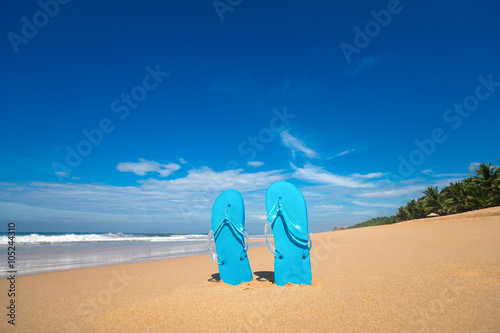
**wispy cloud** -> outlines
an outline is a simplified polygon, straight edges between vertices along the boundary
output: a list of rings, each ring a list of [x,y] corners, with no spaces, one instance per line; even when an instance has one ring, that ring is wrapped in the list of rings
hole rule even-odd
[[[53,173],[64,178],[69,178],[69,176],[70,176],[68,172],[63,171],[59,172],[55,172]]]
[[[436,174],[431,178],[416,178],[402,181],[394,182],[386,180],[380,180],[375,183],[377,190],[357,193],[355,197],[369,199],[394,199],[399,198],[403,201],[407,201],[411,198],[418,198],[423,196],[423,191],[430,186],[435,186],[440,188],[449,185],[450,182],[454,182],[463,179],[464,174]]]
[[[290,81],[289,83],[289,79],[285,79],[282,86],[271,90],[271,95],[274,96],[281,97],[285,95],[289,87]]]
[[[429,169],[425,170],[422,170],[422,174],[423,173],[427,175],[432,175],[433,173],[433,171]]]
[[[265,199],[265,190],[274,182],[281,180],[288,180],[295,184],[302,183],[301,189],[306,197],[311,215],[315,217],[314,228],[319,231],[331,229],[332,220],[343,214],[342,221],[347,224],[346,216],[352,212],[345,202],[346,196],[351,197],[362,188],[374,186],[365,178],[337,175],[307,163],[303,168],[293,167],[293,171],[279,170],[256,172],[246,172],[242,169],[219,171],[204,167],[188,170],[186,175],[178,178],[166,179],[160,177],[157,168],[138,169],[134,168],[126,168],[145,174],[156,172],[157,178],[140,179],[136,186],[118,186],[102,184],[83,184],[50,182],[4,183],[0,184],[0,203],[13,214],[23,205],[31,207],[29,216],[39,214],[45,222],[49,216],[64,218],[74,216],[79,218],[67,220],[82,223],[84,217],[100,221],[100,227],[124,230],[137,227],[137,221],[149,223],[151,231],[160,221],[170,226],[183,224],[183,228],[195,230],[204,230],[205,223],[210,220],[210,207],[219,194],[225,190],[233,188],[241,192],[244,196],[249,225],[257,233],[261,231],[261,220],[266,217]],[[142,160],[135,164],[149,165]]]
[[[63,178],[69,178],[74,180],[81,179],[80,177],[72,176],[67,172],[65,171],[62,171],[58,172],[54,172],[54,174],[59,176]]]
[[[421,193],[425,189],[425,185],[418,184],[420,185],[416,185],[406,186],[401,188],[389,189],[380,189],[376,191],[358,193],[357,196],[363,198],[385,198],[383,199],[391,198],[395,198],[403,196],[409,196],[416,193]]]
[[[437,174],[433,175],[433,177],[438,178],[458,178],[456,177],[464,178],[468,175],[464,173],[450,173],[448,174]]]
[[[328,159],[328,160],[338,157],[345,155],[352,152],[356,151],[355,147],[354,149],[348,149],[342,152],[332,156],[326,159]]]
[[[355,177],[367,179],[374,179],[383,177],[387,174],[386,173],[378,172],[374,172],[376,173],[361,174],[357,173],[351,175],[354,177]]]
[[[134,163],[120,163],[120,170],[140,175],[157,176],[139,180],[135,186],[117,186],[102,184],[63,183],[55,182],[0,183],[0,210],[17,219],[51,223],[50,218],[85,225],[85,220],[101,221],[98,226],[107,230],[137,230],[139,220],[142,228],[146,222],[150,226],[148,230],[158,231],[158,222],[169,224],[169,230],[177,228],[196,231],[205,230],[206,223],[210,220],[211,205],[220,193],[231,188],[238,190],[244,195],[249,227],[258,234],[262,229],[261,219],[266,218],[265,191],[274,181],[287,180],[299,186],[306,199],[313,229],[317,231],[329,230],[335,225],[346,225],[377,216],[394,214],[397,207],[406,203],[411,198],[420,198],[427,186],[444,186],[457,179],[454,174],[439,174],[432,177],[420,177],[410,180],[401,180],[383,172],[359,173],[340,175],[307,162],[302,168],[290,163],[290,169],[255,172],[248,172],[242,169],[217,171],[205,166],[188,170],[187,174],[177,177],[165,178],[176,166],[144,160]],[[191,164],[186,163],[184,168]]]
[[[319,154],[312,149],[308,148],[305,143],[301,140],[293,136],[287,131],[282,131],[281,134],[282,143],[292,150],[292,154],[295,158],[295,152],[299,151],[305,154],[307,157],[312,158],[319,158]]]
[[[369,183],[364,183],[349,176],[342,176],[331,173],[327,171],[320,167],[315,166],[309,163],[305,163],[307,164],[302,168],[291,165],[294,170],[293,177],[302,180],[318,184],[326,184],[345,187],[354,188],[369,187],[373,187],[373,185]]]
[[[330,205],[322,204],[324,205],[320,205],[312,206],[311,209],[317,211],[323,211],[330,212],[342,210],[342,209],[346,207],[343,205]]]
[[[245,197],[245,206],[249,204],[251,209],[256,206],[264,204],[263,195],[271,183],[288,178],[282,170],[262,172],[247,173],[240,169],[217,172],[207,167],[190,170],[185,177],[170,180],[160,179],[148,179],[140,180],[136,186],[117,186],[101,184],[83,184],[51,182],[0,183],[0,202],[12,212],[20,205],[28,205],[37,209],[64,211],[64,214],[53,214],[53,216],[83,216],[82,212],[101,214],[103,219],[107,216],[117,215],[124,216],[133,216],[129,219],[132,226],[141,221],[155,219],[172,223],[179,223],[186,222],[182,213],[188,210],[190,219],[200,225],[210,220],[210,207],[219,194],[225,190],[233,188],[243,193]],[[261,192],[257,199],[248,202],[246,199],[255,191]],[[257,210],[259,215],[265,212],[265,207]],[[21,220],[26,213],[18,214],[17,218]]]
[[[287,178],[283,170],[275,170],[271,171],[247,173],[240,169],[218,172],[206,167],[189,170],[186,177],[169,180],[147,179],[138,182],[143,185],[143,189],[182,193],[187,192],[191,193],[208,192],[215,192],[219,193],[225,190],[232,188],[238,189],[241,192],[248,192],[266,189],[271,183]]]
[[[399,206],[398,204],[383,202],[367,202],[355,200],[352,201],[352,203],[360,206],[369,207],[391,208],[398,208]]]
[[[254,215],[256,214],[250,216],[250,217],[256,220],[264,221],[267,220],[267,215]]]
[[[132,172],[136,175],[143,176],[150,172],[156,172],[162,177],[166,177],[181,167],[177,164],[173,163],[165,164],[161,164],[157,162],[143,159],[140,159],[140,162],[122,162],[118,163],[116,169],[122,172]]]
[[[474,173],[474,169],[479,167],[480,163],[478,162],[473,162],[468,166],[468,171],[469,169],[470,173]]]
[[[251,161],[247,163],[249,164],[247,165],[254,167],[259,167],[265,164],[263,163],[265,162],[257,161]]]
[[[370,56],[368,57],[362,57],[358,63],[357,62],[356,68],[348,74],[353,75],[364,71],[382,62],[383,58],[383,57],[379,56],[379,57]]]
[[[364,218],[360,221],[365,220],[375,217],[387,216],[390,214],[387,214],[384,210],[378,209],[369,209],[365,210],[361,210],[353,211],[352,214],[355,215],[361,216]]]

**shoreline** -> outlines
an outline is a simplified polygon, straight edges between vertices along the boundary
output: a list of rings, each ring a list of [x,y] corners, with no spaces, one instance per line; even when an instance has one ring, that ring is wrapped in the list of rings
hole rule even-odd
[[[24,331],[110,331],[240,331],[244,332],[263,331],[387,331],[392,332],[430,330],[435,331],[499,331],[500,325],[500,207],[492,209],[430,219],[410,221],[388,225],[314,234],[311,255],[313,282],[311,286],[290,285],[279,287],[272,283],[274,259],[265,246],[251,248],[247,251],[255,280],[232,287],[219,281],[217,264],[206,255],[69,270],[18,277],[16,281],[16,327]],[[0,282],[0,305],[7,306],[8,281],[3,278]],[[0,330],[5,331],[10,328],[4,315]]]
[[[15,245],[17,251],[17,277],[84,268],[112,266],[116,265],[163,260],[168,259],[202,255],[207,253],[206,241],[196,241],[184,242],[94,242],[67,244],[27,244]],[[257,240],[250,240],[249,248],[265,245],[265,241]],[[0,271],[0,279],[8,276],[8,272]],[[3,246],[6,251],[7,246]]]

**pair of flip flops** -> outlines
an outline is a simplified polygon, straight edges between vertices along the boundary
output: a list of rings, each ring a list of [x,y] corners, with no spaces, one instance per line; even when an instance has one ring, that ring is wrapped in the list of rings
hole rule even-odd
[[[299,189],[292,184],[284,181],[278,181],[269,187],[266,194],[266,204],[268,216],[265,226],[266,242],[275,259],[274,264],[274,278],[276,285],[282,286],[288,283],[311,285],[311,266],[309,252],[312,245],[308,229],[307,210],[305,200]],[[208,235],[208,246],[211,257],[218,263],[220,279],[228,284],[235,285],[253,280],[253,276],[247,255],[248,243],[248,234],[245,228],[245,215],[243,198],[237,190],[226,190],[216,200],[212,209],[212,227]],[[274,246],[269,240],[268,233],[272,231],[274,239]],[[215,243],[215,251],[212,247]]]

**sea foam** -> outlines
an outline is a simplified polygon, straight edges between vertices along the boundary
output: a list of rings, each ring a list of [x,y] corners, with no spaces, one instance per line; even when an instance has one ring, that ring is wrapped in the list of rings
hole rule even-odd
[[[96,234],[73,234],[73,233],[58,235],[43,235],[35,233],[27,235],[17,235],[15,238],[15,244],[49,244],[72,243],[106,242],[165,242],[188,241],[202,241],[206,239],[206,235],[195,234],[181,235],[139,235],[118,233]],[[8,245],[9,240],[7,236],[0,236],[0,245]]]

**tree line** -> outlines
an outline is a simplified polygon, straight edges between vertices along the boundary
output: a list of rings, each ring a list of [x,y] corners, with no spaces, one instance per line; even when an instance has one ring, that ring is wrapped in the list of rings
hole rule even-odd
[[[354,228],[394,223],[416,219],[423,218],[432,213],[442,216],[459,213],[496,206],[500,206],[500,168],[490,163],[483,163],[474,169],[475,174],[468,174],[468,177],[460,181],[453,183],[440,189],[437,187],[429,187],[422,193],[425,195],[417,199],[412,199],[405,205],[400,207],[395,215],[388,217],[379,217],[351,226]]]

